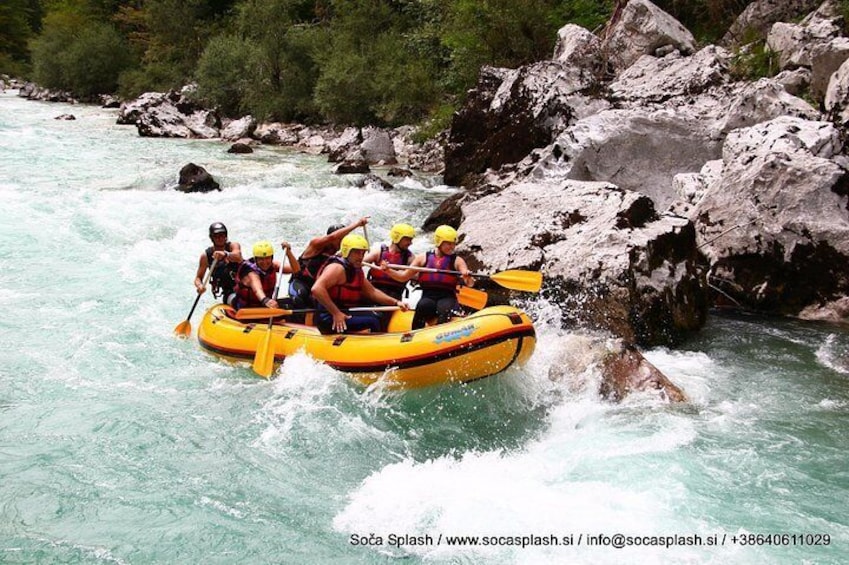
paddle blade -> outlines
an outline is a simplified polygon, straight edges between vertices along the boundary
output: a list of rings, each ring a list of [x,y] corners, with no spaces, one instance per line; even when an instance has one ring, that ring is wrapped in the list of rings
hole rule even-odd
[[[460,304],[475,310],[481,310],[486,306],[488,299],[488,293],[470,287],[460,286],[458,293],[458,300]]]
[[[540,291],[542,283],[542,273],[534,271],[518,270],[508,270],[491,275],[489,278],[505,288],[522,291],[536,293]]]
[[[175,327],[174,332],[176,336],[184,339],[189,338],[191,334],[192,328],[191,324],[189,320],[185,320],[179,324]]]
[[[273,371],[274,359],[274,351],[271,338],[272,334],[271,326],[270,324],[266,332],[257,349],[252,367],[257,374],[267,379],[270,377]]]

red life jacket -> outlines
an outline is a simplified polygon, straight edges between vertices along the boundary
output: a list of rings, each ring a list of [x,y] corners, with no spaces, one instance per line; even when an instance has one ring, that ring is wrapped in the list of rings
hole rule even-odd
[[[376,263],[378,264],[384,260],[390,264],[407,265],[412,254],[409,249],[397,252],[392,252],[387,245],[381,245],[381,253]],[[391,287],[402,288],[407,284],[404,282],[400,282],[393,279],[384,271],[377,269],[371,269],[367,277],[378,286],[386,286]]]
[[[440,273],[423,272],[419,274],[418,281],[419,285],[422,289],[447,290],[454,291],[459,283],[461,278],[457,275]],[[425,267],[444,270],[455,270],[454,264],[456,259],[456,254],[437,257],[435,251],[427,251]]]
[[[264,271],[257,266],[254,257],[241,263],[237,272],[236,281],[237,286],[236,291],[237,298],[242,307],[258,307],[263,305],[254,292],[246,283],[246,279],[249,273],[254,272],[260,277],[261,285],[266,297],[272,298],[277,278],[277,272],[273,266],[267,271]]]
[[[318,273],[319,278],[326,267],[331,264],[341,264],[345,270],[346,278],[346,283],[329,289],[329,295],[338,308],[346,308],[356,306],[362,303],[362,289],[365,278],[362,268],[355,268],[350,262],[343,258],[335,256],[327,260]]]

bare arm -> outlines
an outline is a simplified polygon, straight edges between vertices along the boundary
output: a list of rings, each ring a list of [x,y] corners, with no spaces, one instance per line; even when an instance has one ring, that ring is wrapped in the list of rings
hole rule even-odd
[[[231,249],[230,251],[218,250],[214,251],[212,255],[214,259],[217,259],[221,263],[241,263],[242,259],[241,248],[239,244],[234,242],[230,242]]]
[[[203,283],[203,278],[209,266],[207,260],[206,253],[202,253],[200,256],[198,267],[194,284],[197,290],[198,294],[205,292],[206,288]]]
[[[250,287],[253,292],[259,301],[262,302],[266,298],[266,294],[262,288],[261,280],[259,276],[254,272],[249,272],[244,279],[245,284]]]
[[[344,227],[329,234],[311,239],[302,254],[303,257],[312,257],[322,252],[324,248],[328,246],[332,243],[338,243],[347,235],[359,227],[364,226],[368,223],[369,216],[366,216]]]
[[[380,255],[380,249],[379,249],[369,251],[363,258],[363,263],[370,263],[374,264],[379,259]]]
[[[465,285],[469,287],[474,287],[474,279],[471,275],[467,265],[465,261],[462,257],[457,256],[455,262],[456,270],[460,272],[463,279]]]
[[[285,241],[281,243],[282,248],[285,250],[287,258],[287,263],[284,267],[283,273],[298,273],[301,268],[297,258],[294,254],[289,243]]]
[[[418,275],[418,272],[410,269],[402,270],[389,269],[388,271],[391,278],[399,282],[406,282],[414,278]],[[426,254],[423,253],[414,257],[409,266],[420,267],[424,267],[426,263]]]

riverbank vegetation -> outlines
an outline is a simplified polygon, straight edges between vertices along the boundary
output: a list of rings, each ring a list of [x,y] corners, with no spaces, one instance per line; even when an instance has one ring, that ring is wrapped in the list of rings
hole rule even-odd
[[[427,124],[429,131],[440,131],[476,80],[481,65],[514,67],[551,57],[558,29],[570,21],[597,32],[615,9],[616,0],[4,0],[0,5],[0,73],[23,76],[49,88],[67,90],[80,97],[113,92],[130,99],[146,91],[165,91],[194,81],[199,97],[232,116],[250,113],[259,119],[365,125]],[[704,41],[716,40],[748,2],[741,0],[655,0],[657,5],[680,19]]]

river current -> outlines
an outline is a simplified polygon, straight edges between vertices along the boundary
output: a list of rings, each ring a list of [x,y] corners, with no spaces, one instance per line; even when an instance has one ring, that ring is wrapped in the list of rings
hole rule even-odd
[[[594,390],[599,377],[592,366],[562,382],[549,380],[549,370],[570,342],[550,305],[532,300],[522,305],[538,320],[539,342],[530,366],[473,383],[402,392],[362,387],[302,354],[288,359],[269,382],[255,377],[248,363],[232,364],[203,351],[195,340],[176,340],[172,329],[187,316],[195,295],[192,282],[209,223],[222,220],[247,251],[257,239],[289,240],[297,252],[328,225],[371,215],[370,238],[384,241],[395,220],[418,225],[451,190],[430,178],[408,178],[391,191],[355,187],[347,177],[335,176],[325,158],[264,146],[251,155],[230,155],[221,141],[141,139],[132,126],[117,126],[115,110],[25,101],[9,90],[0,100],[0,563],[393,563],[808,563],[842,563],[849,549],[849,331],[839,326],[713,314],[704,330],[676,350],[657,348],[643,353],[691,398],[683,405],[667,405],[649,393],[633,395],[618,405],[600,400]],[[206,167],[225,188],[220,192],[186,195],[173,190],[179,169],[190,161]],[[195,330],[212,297],[205,294],[191,321]],[[73,121],[53,119],[64,112],[76,115]],[[413,250],[428,247],[421,236]]]

